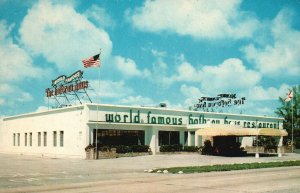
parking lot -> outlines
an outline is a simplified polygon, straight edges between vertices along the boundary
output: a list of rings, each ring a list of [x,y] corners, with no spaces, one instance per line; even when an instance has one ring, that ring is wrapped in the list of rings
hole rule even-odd
[[[90,160],[77,159],[59,158],[51,158],[22,155],[12,155],[0,154],[0,192],[13,188],[60,185],[67,184],[81,183],[117,180],[126,180],[151,177],[158,174],[145,173],[144,170],[149,169],[165,167],[187,166],[223,164],[236,163],[263,162],[275,161],[294,160],[300,160],[300,154],[286,154],[281,157],[274,156],[272,157],[261,157],[257,159],[253,157],[229,157],[207,156],[196,154],[178,154],[162,155],[118,158],[114,159]]]

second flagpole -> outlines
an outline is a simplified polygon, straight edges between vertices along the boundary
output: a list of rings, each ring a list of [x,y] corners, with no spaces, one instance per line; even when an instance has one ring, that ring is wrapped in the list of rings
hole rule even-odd
[[[98,85],[97,100],[97,116],[96,131],[96,159],[98,159],[98,132],[99,116],[99,112],[100,96],[100,66],[99,64],[98,77]],[[99,59],[99,63],[101,63],[101,59],[100,58],[101,54],[101,50],[100,48]]]

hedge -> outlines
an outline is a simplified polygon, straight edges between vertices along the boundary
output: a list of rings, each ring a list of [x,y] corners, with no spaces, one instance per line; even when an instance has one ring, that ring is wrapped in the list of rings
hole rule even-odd
[[[149,146],[145,145],[135,145],[129,146],[119,145],[121,146],[116,146],[116,153],[123,153],[138,152],[148,152],[149,148]]]
[[[184,146],[183,151],[188,152],[198,152],[200,148],[196,146]]]
[[[171,152],[182,151],[182,145],[178,144],[175,144],[171,145],[161,145],[160,148],[160,152]]]

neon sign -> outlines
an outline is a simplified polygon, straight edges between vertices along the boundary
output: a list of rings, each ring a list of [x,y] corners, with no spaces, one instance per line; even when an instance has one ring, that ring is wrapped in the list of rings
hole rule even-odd
[[[200,97],[202,98],[198,99],[198,103],[193,106],[197,109],[215,107],[227,107],[235,105],[242,105],[244,104],[246,99],[245,97],[237,98],[236,94],[219,94],[215,97]]]
[[[73,97],[71,96],[75,96],[78,101],[82,104],[82,99],[86,98],[91,102],[92,102],[89,96],[88,97],[87,88],[89,87],[89,83],[88,81],[84,81],[82,80],[83,76],[83,71],[79,70],[69,76],[63,75],[57,77],[56,79],[52,80],[52,87],[45,90],[46,96],[47,97],[53,99],[57,102],[58,106],[59,107],[68,106],[72,105],[72,101],[74,101]],[[82,98],[82,94],[84,95]]]
[[[52,87],[54,88],[47,88],[46,91],[46,96],[49,97],[55,96],[67,93],[72,92],[78,91],[83,89],[87,89],[89,85],[88,81],[81,81],[82,79],[83,71],[79,70],[67,77],[66,75],[62,75],[53,80],[52,81]]]

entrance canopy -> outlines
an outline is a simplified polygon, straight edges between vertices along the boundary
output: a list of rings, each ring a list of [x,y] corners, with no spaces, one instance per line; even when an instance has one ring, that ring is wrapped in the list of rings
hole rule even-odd
[[[288,136],[288,135],[287,131],[282,129],[283,130],[268,128],[260,128],[259,131],[259,135],[266,136]]]
[[[287,130],[283,130],[268,128],[244,128],[238,125],[212,125],[199,129],[196,131],[196,135],[207,136],[254,136],[258,135],[265,136],[286,136],[289,134],[285,131]]]

